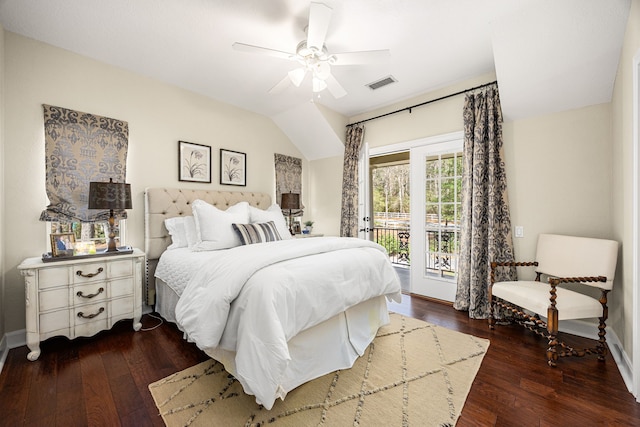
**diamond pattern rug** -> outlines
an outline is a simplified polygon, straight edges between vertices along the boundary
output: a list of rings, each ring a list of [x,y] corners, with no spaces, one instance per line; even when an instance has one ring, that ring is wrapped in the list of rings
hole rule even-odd
[[[489,345],[489,341],[414,319],[391,313],[391,324],[379,329],[376,337],[363,356],[357,360],[352,368],[331,373],[304,384],[290,392],[284,401],[278,400],[269,412],[255,402],[255,398],[244,393],[240,384],[226,372],[221,364],[212,359],[148,385],[163,420],[169,426],[344,426],[452,426],[456,423],[474,379]]]

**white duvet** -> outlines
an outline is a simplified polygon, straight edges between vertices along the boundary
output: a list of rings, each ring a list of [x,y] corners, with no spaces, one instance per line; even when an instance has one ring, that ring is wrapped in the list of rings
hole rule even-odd
[[[236,376],[247,392],[255,395],[257,402],[270,409],[279,393],[278,388],[290,359],[287,342],[298,333],[316,325],[359,303],[383,294],[400,303],[400,283],[383,247],[372,242],[354,238],[325,238],[296,239],[243,246],[216,252],[215,262],[206,263],[188,282],[176,307],[176,320],[189,339],[211,356],[216,348],[236,352],[235,364]]]

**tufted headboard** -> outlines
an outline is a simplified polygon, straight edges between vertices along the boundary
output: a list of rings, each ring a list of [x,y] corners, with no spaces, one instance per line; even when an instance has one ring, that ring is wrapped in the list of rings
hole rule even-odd
[[[154,274],[159,257],[172,242],[164,223],[165,219],[174,217],[191,215],[191,203],[197,199],[203,200],[222,210],[239,202],[246,201],[252,206],[262,209],[267,209],[271,204],[271,197],[263,193],[215,191],[167,188],[146,188],[145,193],[145,251],[147,258],[146,296],[148,306],[155,303],[155,287]]]

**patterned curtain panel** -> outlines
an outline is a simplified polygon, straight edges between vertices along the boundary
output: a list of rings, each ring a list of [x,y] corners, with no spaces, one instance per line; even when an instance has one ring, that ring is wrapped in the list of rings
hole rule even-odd
[[[495,85],[477,92],[466,94],[463,111],[464,129],[464,151],[463,155],[464,167],[462,179],[462,209],[460,259],[456,298],[454,304],[455,309],[468,311],[471,318],[483,319],[489,316],[488,288],[490,271],[489,265],[490,261],[513,261],[514,257],[509,208],[507,194],[507,184],[503,158],[502,117],[498,89]],[[497,280],[516,280],[515,268],[503,268]]]
[[[344,158],[342,196],[340,235],[344,237],[358,237],[358,163],[361,149],[364,137],[364,125],[355,125],[347,128]]]
[[[108,182],[110,177],[115,182],[125,183],[126,173],[126,161],[128,146],[128,123],[118,120],[44,104],[44,119],[46,163],[46,190],[50,203],[40,216],[40,221],[50,221],[67,222],[74,221],[87,222],[106,221],[109,217],[109,211],[88,210],[89,181]],[[113,212],[120,218],[126,218],[126,211]]]
[[[281,205],[281,194],[290,192],[300,194],[300,199],[301,209],[296,211],[291,210],[291,216],[296,217],[302,216],[304,212],[303,209],[301,190],[302,184],[302,159],[280,154],[275,154],[276,193],[276,204]],[[289,217],[289,210],[283,210],[283,215]]]

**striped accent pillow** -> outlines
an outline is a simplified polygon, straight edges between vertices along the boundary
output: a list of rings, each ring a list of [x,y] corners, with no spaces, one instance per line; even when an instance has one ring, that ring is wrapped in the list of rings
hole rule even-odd
[[[233,227],[239,235],[240,239],[244,245],[258,243],[282,240],[282,239],[276,228],[275,223],[272,221],[263,223],[241,224],[232,223]]]

